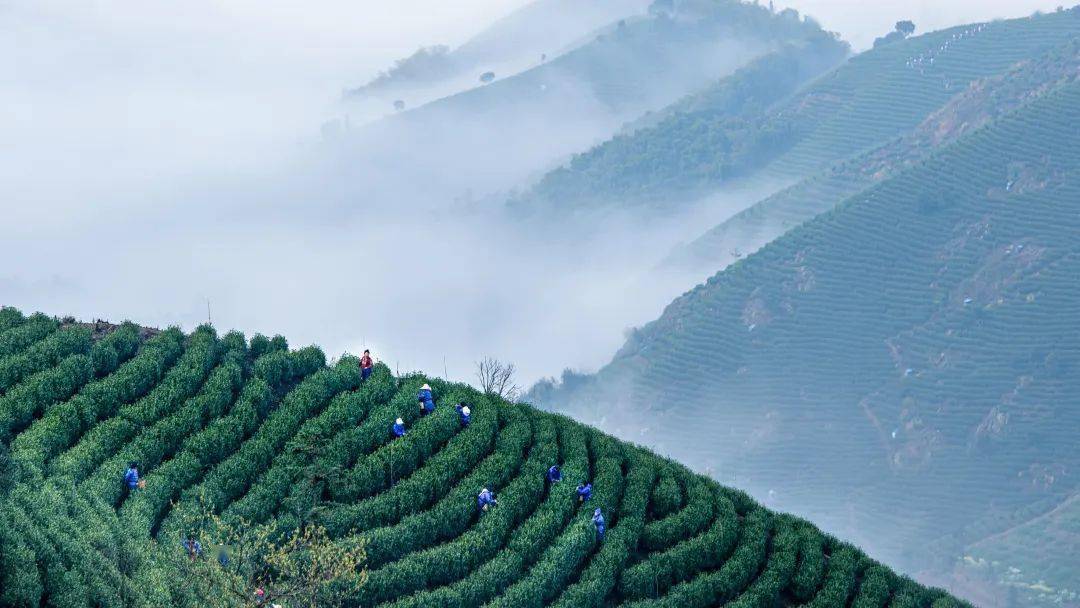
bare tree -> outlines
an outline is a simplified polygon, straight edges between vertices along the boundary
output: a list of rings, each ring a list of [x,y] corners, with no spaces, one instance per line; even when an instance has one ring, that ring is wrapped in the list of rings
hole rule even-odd
[[[476,376],[479,382],[481,390],[490,395],[495,395],[512,402],[518,399],[521,393],[521,387],[515,383],[516,366],[512,363],[506,363],[490,357],[486,357],[476,364]]]

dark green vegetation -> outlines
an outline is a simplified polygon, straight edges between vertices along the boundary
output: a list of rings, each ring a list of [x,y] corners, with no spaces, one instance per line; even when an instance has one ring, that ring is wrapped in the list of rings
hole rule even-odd
[[[770,505],[813,514],[819,523],[857,539],[898,565],[948,572],[956,568],[1010,584],[1021,598],[1047,604],[1074,601],[1078,592],[1076,522],[1080,454],[1075,437],[1080,417],[1080,230],[1080,9],[1026,19],[967,27],[887,44],[847,63],[806,90],[804,107],[817,98],[829,109],[773,167],[809,171],[834,158],[842,162],[747,212],[728,229],[785,220],[791,230],[674,301],[658,320],[635,332],[610,364],[593,377],[568,375],[562,386],[542,385],[533,394],[552,406],[607,425],[774,500]],[[908,63],[948,40],[956,40],[929,65]]]
[[[3,435],[3,491],[0,504],[0,604],[6,606],[135,606],[206,605],[176,573],[186,507],[208,504],[224,518],[272,523],[287,531],[303,521],[317,522],[343,543],[363,537],[367,550],[368,581],[348,606],[711,606],[725,603],[736,606],[960,606],[961,602],[899,576],[802,520],[768,511],[745,496],[671,462],[562,417],[480,394],[468,387],[413,375],[396,378],[382,365],[362,384],[356,359],[347,356],[328,366],[318,348],[288,351],[284,339],[217,334],[205,325],[188,336],[175,329],[152,333],[134,327],[65,323],[0,309]],[[423,382],[432,384],[439,407],[434,414],[420,419],[414,396]],[[120,481],[127,462],[139,462],[147,487],[127,495]],[[480,516],[475,495],[486,485],[497,491],[499,506]],[[609,526],[606,540],[598,543],[589,517],[602,507]],[[473,423],[464,429],[450,404],[463,400],[473,404]],[[596,493],[583,508],[574,499],[575,484],[589,478]],[[543,474],[553,462],[562,465],[565,480],[547,491]],[[410,429],[403,438],[391,440],[390,423],[400,415]]]

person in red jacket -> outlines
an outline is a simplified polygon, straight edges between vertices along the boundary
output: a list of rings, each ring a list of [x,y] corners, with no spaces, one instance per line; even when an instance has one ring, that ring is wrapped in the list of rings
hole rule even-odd
[[[360,367],[362,374],[362,381],[367,381],[373,370],[373,361],[369,350],[365,349],[360,360]]]

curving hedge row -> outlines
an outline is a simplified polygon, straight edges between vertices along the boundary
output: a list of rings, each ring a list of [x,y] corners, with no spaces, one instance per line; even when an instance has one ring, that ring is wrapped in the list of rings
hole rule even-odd
[[[0,537],[4,544],[4,550],[0,552],[0,605],[27,608],[39,606],[44,589],[40,568],[45,567],[46,559],[39,557],[39,553],[30,545],[29,534],[24,530],[20,529],[9,513],[10,507],[0,508],[0,525],[5,531]]]
[[[373,374],[359,390],[338,395],[321,414],[307,420],[288,443],[283,451],[251,487],[245,495],[231,504],[225,512],[228,516],[241,517],[251,521],[265,521],[276,511],[295,484],[303,484],[304,467],[313,465],[320,476],[336,477],[332,468],[323,457],[327,454],[326,446],[334,446],[333,439],[343,429],[352,427],[364,419],[368,412],[393,395],[394,383],[384,368]],[[323,449],[314,455],[304,450]]]
[[[39,313],[33,315],[23,323],[0,333],[0,359],[19,353],[57,330],[59,324],[56,320]]]
[[[180,356],[183,350],[184,335],[174,328],[159,334],[145,343],[137,355],[99,382],[90,385],[69,401],[49,407],[43,417],[36,421],[12,442],[12,457],[19,469],[21,479],[41,478],[48,459],[73,443],[84,432],[104,416],[114,413],[122,404],[133,402],[153,388]]]
[[[688,580],[699,573],[719,566],[733,551],[739,536],[740,522],[734,505],[722,492],[712,489],[715,502],[716,515],[709,529],[666,550],[650,554],[642,561],[628,568],[623,574],[619,583],[619,593],[624,599],[633,600],[663,595],[674,585]]]
[[[241,445],[239,450],[218,464],[199,486],[187,489],[180,501],[192,507],[204,499],[217,510],[222,510],[246,491],[300,427],[303,421],[321,411],[333,397],[344,391],[355,389],[361,381],[357,360],[347,357],[334,367],[317,371],[303,381],[287,394],[276,409],[268,415],[255,433]]]
[[[331,507],[335,512],[336,528],[340,529],[346,521],[354,522],[356,529],[368,529],[393,525],[404,517],[426,509],[446,495],[459,479],[467,476],[486,457],[494,451],[500,432],[498,411],[483,396],[470,399],[474,411],[470,426],[457,433],[442,449],[423,460],[422,466],[406,478],[396,481],[389,489],[352,504],[335,504]],[[421,440],[425,444],[432,444],[445,432],[437,427],[420,424],[401,440],[393,441],[396,459],[399,453],[396,446],[412,436],[428,434],[432,439]],[[457,414],[453,409],[445,408],[450,420],[449,425],[460,426]],[[395,459],[395,480],[399,477]],[[404,449],[417,449],[403,444]],[[366,493],[371,495],[370,487]]]
[[[589,476],[594,488],[593,497],[584,508],[580,508],[571,522],[540,557],[525,576],[506,589],[502,595],[489,602],[488,606],[542,606],[555,599],[567,586],[576,582],[576,574],[592,553],[597,544],[595,529],[591,521],[592,509],[602,508],[609,526],[615,525],[617,518],[611,507],[621,500],[624,487],[623,467],[625,456],[620,445],[606,437],[590,432],[588,440],[589,456],[592,467]],[[565,476],[564,482],[573,489],[576,480]],[[576,504],[576,495],[571,492],[571,501]]]
[[[419,419],[419,413],[416,406],[415,389],[421,385],[420,380],[416,378],[394,382],[390,379],[392,395],[387,402],[372,410],[359,425],[346,428],[335,435],[330,441],[326,450],[320,455],[319,466],[329,467],[341,470],[347,470],[354,466],[363,455],[369,454],[390,442],[392,437],[390,428],[396,418],[401,417],[408,428],[412,429],[415,421]],[[380,369],[378,365],[371,379],[380,375]],[[333,501],[334,489],[330,488],[329,496]]]
[[[760,507],[746,516],[740,531],[738,544],[732,554],[720,568],[701,574],[690,580],[675,585],[659,598],[634,601],[626,605],[636,607],[655,606],[676,607],[721,605],[733,600],[739,592],[750,584],[766,560],[774,523],[774,516]]]
[[[799,567],[792,581],[791,590],[795,599],[800,602],[805,602],[810,600],[815,592],[820,588],[824,581],[826,560],[824,552],[825,538],[821,532],[809,525],[802,525],[800,532]]]
[[[129,461],[136,461],[141,466],[148,487],[159,483],[155,468],[179,449],[185,437],[202,429],[208,421],[220,416],[236,398],[243,384],[242,366],[234,360],[220,366],[210,375],[200,393],[171,414],[143,430],[117,453],[102,463],[84,484],[96,497],[113,506],[118,504],[123,494],[121,484],[117,483],[117,478]]]
[[[133,326],[128,326],[110,334],[93,346],[89,355],[77,354],[64,358],[56,366],[31,375],[0,397],[0,441],[19,432],[32,422],[34,418],[54,404],[69,398],[95,378],[107,375],[115,370],[118,365],[128,360],[134,353],[138,343],[138,334]]]
[[[458,415],[452,407],[443,405],[411,427],[403,438],[389,442],[360,459],[338,479],[329,493],[334,501],[345,503],[356,501],[373,495],[408,477],[432,455],[438,452],[461,428]],[[398,412],[409,407],[408,403],[416,401],[415,392],[407,390],[400,391],[395,400],[394,409]],[[449,395],[443,401],[449,401],[459,395]],[[384,437],[389,435],[388,426],[383,429]]]
[[[226,415],[210,422],[203,430],[185,438],[178,453],[154,472],[154,483],[125,502],[120,512],[121,518],[128,525],[152,535],[170,503],[176,499],[184,488],[194,485],[208,468],[220,462],[238,449],[242,441],[253,433],[269,410],[274,398],[274,389],[264,378],[255,376],[249,379]],[[290,366],[298,376],[315,370],[298,366]],[[273,357],[281,367],[288,367],[288,356]]]
[[[777,532],[773,539],[771,550],[766,566],[745,591],[730,605],[734,608],[770,608],[778,602],[782,593],[788,588],[796,571],[801,537],[796,526],[789,517],[780,516],[777,523]]]
[[[89,606],[125,607],[124,597],[130,594],[130,584],[115,562],[107,558],[106,554],[87,542],[82,542],[82,529],[87,519],[80,500],[73,500],[54,488],[42,493],[31,494],[23,491],[15,493],[15,506],[27,515],[27,521],[39,536],[39,542],[47,542],[55,552],[57,562],[80,579],[85,587]]]
[[[678,483],[674,477],[668,477],[672,481],[663,485],[666,489],[662,492],[653,491],[653,499],[660,498],[664,508],[658,513],[670,513],[665,517],[649,522],[642,532],[641,539],[642,549],[650,553],[664,550],[681,541],[701,532],[713,518],[715,502],[715,495],[709,483],[703,478],[694,476],[686,481],[687,502],[679,510],[680,500],[676,502],[671,499],[673,495],[672,483],[678,489]],[[663,484],[657,484],[656,488],[660,489]],[[681,488],[678,495],[681,500]]]
[[[898,576],[879,564],[875,564],[870,566],[865,570],[856,596],[851,604],[852,608],[884,608],[891,597],[894,589],[899,582]]]
[[[855,548],[845,544],[830,540],[827,544],[830,555],[826,572],[824,583],[811,601],[805,604],[805,608],[826,608],[846,605],[855,588],[857,579],[865,565],[861,556]]]
[[[0,307],[0,333],[24,323],[26,319],[22,312],[17,308],[6,306]]]
[[[451,584],[422,591],[393,602],[393,608],[419,608],[425,606],[438,606],[462,608],[483,605],[526,574],[528,568],[568,523],[576,509],[575,486],[564,482],[553,486],[539,507],[520,525],[514,530],[504,548],[493,558],[476,568],[466,577]],[[584,430],[576,424],[564,419],[553,418],[549,420],[541,419],[540,425],[552,424],[558,437],[562,470],[566,479],[584,479],[589,469],[588,453]],[[538,441],[544,441],[551,433],[546,429],[538,429]]]
[[[34,524],[31,518],[21,509],[10,503],[4,504],[3,517],[5,528],[10,531],[12,537],[18,539],[18,545],[10,557],[20,557],[19,563],[12,563],[5,554],[4,567],[4,587],[0,592],[0,597],[5,605],[30,608],[40,606],[44,597],[48,597],[53,606],[89,606],[89,592],[86,582],[75,572],[66,566],[62,557],[45,535]]]
[[[890,608],[922,608],[929,607],[938,602],[939,608],[957,608],[963,604],[948,596],[941,589],[929,589],[920,585],[910,578],[904,576],[899,578],[893,596],[889,602]]]
[[[86,354],[92,345],[90,328],[77,326],[58,331],[35,343],[23,352],[0,359],[0,395],[4,394],[13,386],[32,375],[56,366],[64,359],[71,355]]]
[[[366,542],[368,569],[376,570],[411,553],[460,537],[477,521],[476,496],[484,486],[494,489],[501,499],[505,485],[523,470],[526,457],[533,445],[533,428],[527,412],[508,406],[496,406],[506,419],[506,429],[498,438],[495,451],[468,475],[460,480],[453,490],[429,509],[406,517],[396,524],[362,531]],[[327,529],[337,533],[349,533],[363,523],[349,519],[343,521],[331,515],[325,519]]]
[[[79,495],[59,488],[45,487],[36,492],[24,487],[13,493],[5,508],[19,527],[16,535],[22,540],[29,539],[39,563],[48,565],[36,578],[29,564],[5,563],[5,573],[10,564],[18,574],[17,587],[27,594],[21,601],[29,600],[39,591],[46,606],[126,606],[139,603],[138,588],[123,570],[136,553],[127,551],[133,543],[127,542],[124,549],[119,548],[122,531],[115,527],[116,520],[109,508],[101,509],[101,503],[91,503]],[[79,593],[65,593],[63,585],[80,584]],[[59,597],[53,596],[57,589],[62,590]]]
[[[655,474],[653,463],[637,450],[632,450],[627,458],[628,470],[625,475],[626,485],[618,512],[607,511],[608,522],[613,521],[599,551],[594,555],[576,583],[568,587],[553,605],[560,608],[570,608],[580,606],[602,606],[605,599],[615,588],[619,574],[624,568],[638,544],[646,516]],[[588,505],[584,510],[588,513]]]
[[[650,515],[653,521],[662,520],[674,514],[684,507],[684,494],[683,481],[678,473],[677,468],[673,466],[664,466],[658,475],[658,480],[652,491],[650,503]]]
[[[495,488],[499,501],[498,506],[482,514],[476,511],[475,494],[481,489],[478,485],[472,494],[473,525],[447,543],[408,554],[402,559],[369,571],[368,580],[356,605],[369,606],[428,588],[433,588],[457,581],[467,576],[470,572],[495,556],[517,526],[535,510],[545,490],[544,471],[558,458],[557,437],[553,424],[526,416],[534,434],[528,456],[516,477],[504,486]]]
[[[215,332],[207,327],[202,327],[189,337],[184,353],[173,367],[151,391],[137,401],[121,406],[113,417],[96,424],[83,434],[76,444],[50,461],[45,469],[48,476],[73,478],[76,482],[81,481],[103,461],[148,424],[176,407],[195,394],[217,362],[221,353]]]

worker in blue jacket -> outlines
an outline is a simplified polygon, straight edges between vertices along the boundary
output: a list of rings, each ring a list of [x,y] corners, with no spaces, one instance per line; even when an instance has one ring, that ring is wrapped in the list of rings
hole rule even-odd
[[[580,503],[587,501],[591,498],[592,488],[591,483],[583,483],[578,486],[576,490],[579,502]]]
[[[182,546],[190,559],[194,560],[202,555],[202,547],[200,542],[193,537],[188,537],[181,542]]]
[[[123,477],[123,481],[127,492],[130,493],[137,489],[140,480],[137,462],[129,462],[129,466],[125,472]]]
[[[392,432],[395,437],[399,438],[405,435],[406,431],[403,420],[399,416],[396,420],[392,426]]]
[[[597,532],[598,539],[603,542],[606,530],[606,524],[600,508],[596,508],[593,515],[592,520]]]
[[[478,509],[482,511],[486,511],[496,506],[497,502],[493,494],[486,486],[478,495]]]
[[[421,415],[426,415],[435,411],[435,405],[432,393],[431,388],[428,384],[424,384],[418,393],[418,401],[420,404],[420,411]]]
[[[546,476],[547,480],[549,484],[553,484],[558,482],[562,480],[562,475],[561,471],[557,465],[552,465],[548,470]]]
[[[464,403],[460,403],[454,407],[459,413],[461,423],[463,427],[468,427],[471,422],[471,411],[468,405]]]

